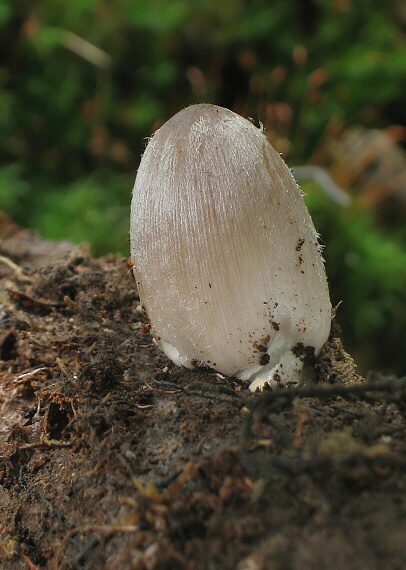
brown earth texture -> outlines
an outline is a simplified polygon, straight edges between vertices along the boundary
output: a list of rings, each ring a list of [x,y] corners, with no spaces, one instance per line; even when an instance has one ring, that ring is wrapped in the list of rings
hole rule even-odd
[[[86,246],[44,241],[34,232],[17,228],[6,216],[0,217],[0,568],[7,570],[33,569],[185,570],[349,570],[353,569],[392,570],[406,568],[406,378],[385,377],[374,372],[361,379],[350,356],[343,350],[334,320],[329,341],[315,364],[315,382],[303,386],[251,394],[240,380],[220,377],[210,370],[192,371],[175,367],[154,345],[145,326],[133,278],[123,257],[111,255],[93,260]]]

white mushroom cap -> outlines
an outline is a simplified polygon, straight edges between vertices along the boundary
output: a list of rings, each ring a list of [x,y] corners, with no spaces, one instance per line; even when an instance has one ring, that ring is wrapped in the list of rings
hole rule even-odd
[[[330,331],[331,308],[326,277],[316,232],[300,191],[288,168],[262,132],[247,120],[227,109],[212,105],[202,104],[189,107],[176,114],[155,133],[144,152],[134,186],[131,210],[131,255],[141,300],[150,320],[152,333],[167,356],[177,364],[192,368],[200,363],[211,367],[224,375],[258,380],[254,387],[266,380],[298,381],[304,358],[296,353],[295,346],[313,347],[317,355]]]

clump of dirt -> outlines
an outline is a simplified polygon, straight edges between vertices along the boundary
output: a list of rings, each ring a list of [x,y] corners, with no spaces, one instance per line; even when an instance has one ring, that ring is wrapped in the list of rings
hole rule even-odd
[[[244,570],[385,568],[393,570],[406,567],[406,507],[405,380],[371,375],[366,380],[358,376],[352,359],[342,348],[336,326],[315,366],[316,382],[302,387],[251,394],[239,380],[221,377],[207,370],[190,371],[174,367],[145,333],[134,280],[122,257],[110,255],[95,261],[85,246],[43,241],[35,232],[17,229],[4,215],[0,220],[0,505],[0,567],[11,570],[29,569],[233,569]]]

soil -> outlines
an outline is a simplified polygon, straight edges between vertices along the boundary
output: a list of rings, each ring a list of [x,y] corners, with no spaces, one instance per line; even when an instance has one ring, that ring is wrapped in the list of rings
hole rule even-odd
[[[35,232],[18,229],[6,216],[0,218],[0,568],[8,570],[33,569],[132,569],[343,570],[360,569],[393,570],[406,568],[406,380],[370,373],[366,379],[359,377],[351,357],[343,350],[334,321],[329,341],[315,365],[316,381],[306,386],[251,394],[243,383],[208,370],[191,371],[173,366],[153,343],[145,327],[134,282],[124,259],[116,254],[93,260],[86,245],[43,241]]]

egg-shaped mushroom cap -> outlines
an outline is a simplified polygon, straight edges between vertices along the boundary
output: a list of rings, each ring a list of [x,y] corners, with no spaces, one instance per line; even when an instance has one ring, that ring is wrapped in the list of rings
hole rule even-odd
[[[329,335],[331,311],[327,281],[316,232],[300,191],[287,166],[259,128],[230,110],[209,104],[198,104],[182,110],[164,124],[149,141],[141,160],[134,187],[131,210],[131,254],[139,295],[150,320],[154,337],[169,357],[177,364],[191,367],[204,363],[225,375],[247,378],[264,367],[273,368],[286,359],[286,354],[297,346],[312,347],[317,355]]]

